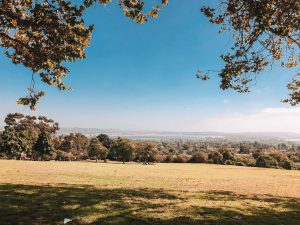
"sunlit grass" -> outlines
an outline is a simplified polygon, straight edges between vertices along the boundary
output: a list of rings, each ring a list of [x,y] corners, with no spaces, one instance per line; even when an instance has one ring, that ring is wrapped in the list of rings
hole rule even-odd
[[[108,163],[78,162],[58,162],[0,161],[0,224],[62,224],[65,217],[74,220],[68,224],[142,224],[223,224],[227,225],[238,224],[287,224],[300,224],[300,171],[293,171],[199,164],[162,164],[152,165]]]

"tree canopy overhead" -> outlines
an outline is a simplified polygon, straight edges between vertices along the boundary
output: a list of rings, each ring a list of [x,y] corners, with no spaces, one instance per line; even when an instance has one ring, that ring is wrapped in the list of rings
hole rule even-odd
[[[34,109],[38,101],[45,93],[34,88],[34,77],[36,73],[43,82],[49,85],[55,86],[60,90],[67,90],[71,88],[66,86],[61,79],[66,76],[69,72],[68,68],[63,64],[66,62],[73,62],[76,60],[85,58],[85,48],[89,45],[93,29],[93,25],[86,25],[83,16],[84,11],[93,4],[98,3],[104,5],[110,3],[112,0],[83,0],[81,3],[77,4],[67,0],[5,0],[0,2],[0,45],[4,50],[5,55],[15,64],[20,64],[32,70],[32,82],[29,88],[29,92],[28,96],[18,99],[18,104],[29,105],[31,109]],[[144,13],[144,2],[140,0],[119,0],[118,3],[127,17],[139,23],[145,23],[149,17],[157,18],[160,8],[159,4],[151,9],[149,13]],[[168,0],[161,0],[161,5],[167,5]]]
[[[34,81],[35,76],[39,76],[44,83],[55,86],[60,90],[66,90],[71,89],[61,80],[70,73],[64,63],[86,58],[85,49],[89,45],[94,25],[87,25],[83,18],[83,14],[87,8],[95,4],[105,5],[114,2],[110,0],[84,0],[80,1],[56,0],[2,0],[0,4],[0,45],[4,50],[5,55],[14,63],[23,65],[32,71],[32,81],[29,88],[29,95],[19,99],[18,104],[29,105],[32,110],[45,92],[35,90]],[[201,10],[211,23],[221,25],[221,32],[229,32],[233,37],[234,42],[230,52],[220,55],[225,65],[218,73],[221,80],[220,89],[233,89],[239,92],[248,92],[252,82],[255,80],[255,76],[267,68],[272,66],[275,61],[279,61],[282,67],[291,68],[296,68],[300,60],[300,1],[290,0],[219,0],[212,6],[203,6]],[[161,7],[168,5],[168,0],[148,1],[154,6],[151,8],[145,7],[145,0],[118,0],[117,3],[126,17],[138,23],[144,23],[150,18],[157,18]],[[288,86],[290,92],[290,98],[283,100],[293,105],[300,103],[300,74],[298,69],[297,75]],[[209,80],[209,73],[200,71],[196,75],[203,80]]]
[[[289,68],[296,67],[300,61],[300,0],[295,0],[228,0],[224,1],[219,1],[218,5],[214,7],[202,7],[201,10],[211,23],[221,25],[221,32],[230,32],[234,42],[230,52],[220,55],[225,65],[218,73],[221,80],[220,88],[224,90],[227,89],[233,89],[239,92],[248,92],[251,84],[255,79],[255,75],[258,74],[268,67],[271,67],[275,61],[279,61],[282,67]],[[288,87],[291,92],[289,99],[285,99],[284,102],[288,102],[292,105],[297,105],[300,101],[300,71],[298,70],[297,75],[298,77],[292,80]],[[203,75],[199,72],[198,77],[204,79],[208,74]]]

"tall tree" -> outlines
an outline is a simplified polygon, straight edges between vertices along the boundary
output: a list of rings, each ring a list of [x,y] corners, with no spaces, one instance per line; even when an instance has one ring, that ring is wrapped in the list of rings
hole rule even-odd
[[[72,134],[74,133],[69,133],[71,134],[61,136],[60,139],[59,141],[58,139],[58,144],[57,149],[58,149],[65,152],[70,153],[75,157],[78,159],[85,158],[88,154],[89,140],[84,134],[78,133]]]
[[[113,142],[112,139],[110,139],[108,135],[104,134],[101,134],[97,136],[98,140],[108,149],[110,148]]]
[[[124,163],[127,161],[129,161],[133,157],[135,150],[135,146],[133,142],[129,140],[124,138],[118,137],[114,142],[112,146],[111,147],[111,151],[113,155]]]
[[[5,119],[5,124],[4,130],[1,135],[2,141],[2,150],[10,156],[15,157],[19,157],[22,152],[26,152],[27,156],[31,156],[33,146],[37,140],[40,133],[45,132],[51,134],[55,134],[59,130],[58,123],[54,122],[54,121],[43,116],[38,117],[32,116],[27,116],[20,113],[15,113],[11,114],[8,114]]]
[[[136,155],[139,159],[145,163],[147,163],[147,161],[153,159],[155,155],[157,152],[156,146],[153,143],[145,141],[141,141],[136,144]]]
[[[92,138],[90,142],[90,144],[88,150],[89,156],[96,159],[96,162],[98,162],[98,159],[104,158],[105,161],[108,154],[108,152],[107,148],[105,148],[97,138]]]
[[[50,155],[54,150],[52,141],[52,137],[51,137],[50,133],[44,131],[40,133],[36,142],[33,147],[34,152],[38,155],[37,156],[42,158],[42,159]]]

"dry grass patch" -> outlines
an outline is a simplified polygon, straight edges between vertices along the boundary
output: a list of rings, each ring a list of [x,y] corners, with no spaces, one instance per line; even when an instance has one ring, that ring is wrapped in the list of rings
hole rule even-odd
[[[68,224],[114,224],[135,225],[158,224],[165,225],[186,224],[190,225],[203,224],[221,224],[229,225],[236,224],[247,225],[254,224],[287,225],[300,224],[300,171],[292,171],[197,164],[161,164],[148,166],[136,164],[99,163],[75,162],[42,162],[0,161],[0,224],[62,224],[64,218],[70,218],[74,221]]]

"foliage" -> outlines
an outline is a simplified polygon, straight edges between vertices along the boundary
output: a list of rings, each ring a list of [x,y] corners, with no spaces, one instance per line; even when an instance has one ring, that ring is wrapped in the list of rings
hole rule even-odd
[[[119,137],[114,141],[114,142],[110,149],[112,153],[112,154],[115,158],[121,160],[124,164],[126,160],[127,161],[128,161],[133,158],[135,151],[135,144],[131,141],[127,139]]]
[[[155,156],[157,152],[156,147],[153,143],[145,141],[141,141],[137,143],[136,144],[136,157],[140,160],[138,161],[142,161],[146,163],[148,161],[155,161]]]
[[[235,161],[235,157],[233,152],[229,150],[225,149],[225,150],[223,149],[221,150],[220,151],[221,155],[222,153],[223,162],[225,162],[227,160]]]
[[[210,152],[208,155],[208,159],[210,159],[214,162],[212,163],[218,164],[222,164],[223,159],[223,155],[219,152],[217,151],[213,151],[215,152]]]
[[[68,68],[64,65],[67,62],[73,62],[76,60],[85,58],[85,48],[89,45],[93,29],[93,25],[86,25],[83,19],[83,15],[86,9],[97,2],[103,5],[110,3],[110,0],[83,0],[81,4],[66,0],[51,0],[53,1],[44,0],[40,1],[32,0],[25,1],[13,0],[0,1],[0,45],[4,50],[5,55],[15,64],[20,64],[28,68],[32,71],[32,82],[30,85],[28,96],[19,99],[18,104],[29,105],[32,110],[34,110],[39,100],[44,94],[44,92],[36,90],[34,84],[34,76],[38,75],[45,84],[55,86],[60,90],[68,90],[71,88],[66,86],[62,80],[69,72]],[[146,22],[148,17],[156,18],[160,9],[159,5],[155,6],[148,14],[144,13],[144,2],[141,0],[119,0],[118,3],[122,8],[125,15],[138,23]],[[161,5],[168,5],[168,0],[162,0]]]
[[[262,153],[262,152],[258,150],[256,151],[252,154],[252,155],[254,159],[256,159],[263,154]]]
[[[195,152],[194,152],[190,160],[189,161],[189,162],[194,163],[205,163],[207,161],[208,157],[206,153],[202,151],[197,151]]]
[[[16,113],[12,114],[8,114],[5,120],[6,125],[1,135],[2,142],[1,145],[2,150],[12,157],[20,157],[21,152],[25,152],[29,157],[32,153],[32,149],[40,134],[44,132],[51,134],[55,134],[59,129],[58,124],[54,122],[54,121],[43,116],[36,117],[34,116],[27,116],[20,113]]]
[[[113,142],[113,140],[109,138],[109,136],[105,134],[101,134],[97,136],[98,139],[103,145],[104,146],[108,149],[110,148]]]
[[[89,156],[96,159],[96,163],[100,157],[106,159],[108,152],[107,148],[105,148],[97,138],[92,138],[90,142],[90,144],[88,148],[88,152]]]
[[[235,162],[230,160],[226,160],[224,163],[224,165],[235,165]]]
[[[56,153],[56,160],[61,161],[70,161],[75,160],[75,158],[72,153],[59,150],[57,150]]]
[[[281,164],[282,168],[289,170],[295,169],[295,164],[290,160],[286,160]]]
[[[189,161],[190,160],[190,156],[185,154],[179,154],[175,156],[174,156],[172,160],[174,160],[171,162],[176,163],[185,163]]]
[[[235,165],[238,166],[246,166],[246,164],[242,162],[236,162]]]
[[[60,136],[57,144],[57,149],[70,153],[73,155],[74,159],[82,159],[87,158],[88,154],[89,140],[86,136],[80,133],[74,133],[76,134],[71,133],[67,135]]]
[[[239,92],[248,92],[251,85],[255,80],[255,75],[272,66],[275,61],[281,62],[281,66],[288,68],[296,67],[300,60],[299,54],[300,40],[300,2],[293,0],[250,0],[246,1],[242,0],[228,0],[224,1],[220,1],[212,7],[206,6],[201,8],[202,13],[207,17],[211,23],[221,25],[221,32],[228,31],[233,37],[233,44],[229,53],[220,55],[225,65],[218,74],[221,79],[220,89],[233,89]],[[287,87],[291,92],[289,99],[283,101],[288,102],[292,105],[297,105],[300,101],[300,80],[295,77]],[[205,77],[198,74],[197,77]],[[299,70],[297,75],[300,75]]]
[[[272,168],[276,168],[278,167],[278,163],[272,156],[268,155],[263,155],[259,156],[256,160],[256,166],[259,167]]]
[[[36,155],[35,157],[37,156],[43,158],[50,155],[54,150],[52,142],[52,139],[50,134],[44,131],[40,133],[38,138],[36,142],[33,147],[33,150]]]
[[[250,146],[243,144],[241,144],[239,149],[239,153],[242,154],[250,154]]]

